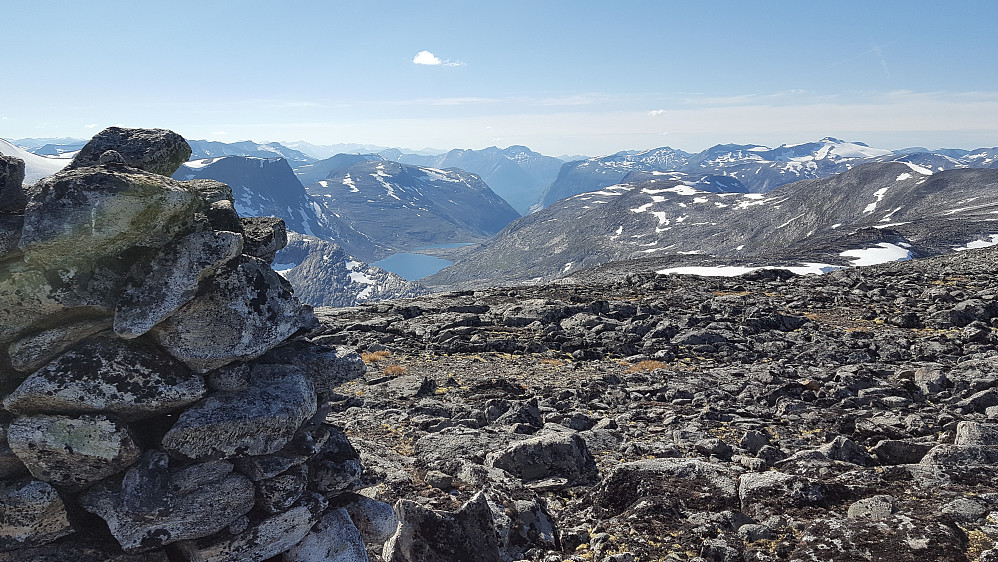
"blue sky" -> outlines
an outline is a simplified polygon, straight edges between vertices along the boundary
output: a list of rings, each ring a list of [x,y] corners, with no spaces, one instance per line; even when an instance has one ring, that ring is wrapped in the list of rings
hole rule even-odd
[[[604,154],[620,150],[670,146],[692,151],[727,142],[779,145],[833,136],[887,148],[913,146],[969,148],[998,145],[998,5],[997,1],[665,1],[444,1],[134,2],[21,2],[3,7],[6,28],[0,38],[6,84],[0,85],[0,138],[88,136],[108,125],[171,128],[192,139],[363,143],[414,148],[477,148],[523,144],[547,154]]]

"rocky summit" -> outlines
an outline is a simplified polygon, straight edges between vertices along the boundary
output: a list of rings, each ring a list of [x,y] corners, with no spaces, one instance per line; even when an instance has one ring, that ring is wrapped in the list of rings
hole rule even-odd
[[[462,291],[372,303],[360,298],[390,282],[328,247],[330,269],[309,269],[355,291],[342,308],[311,308],[271,264],[289,242],[300,242],[279,217],[240,217],[229,185],[214,180],[170,178],[190,152],[184,140],[170,131],[111,128],[97,135],[68,168],[25,188],[23,162],[3,157],[0,173],[0,561],[575,562],[679,561],[726,562],[865,560],[983,562],[998,561],[998,247],[813,275],[769,268],[723,279],[628,270],[626,265],[581,270],[554,284]]]
[[[321,325],[312,341],[358,349],[369,365],[366,375],[341,386],[332,398],[331,419],[342,425],[369,472],[380,481],[376,498],[400,506],[401,530],[383,550],[384,560],[694,561],[992,561],[998,559],[998,282],[998,249],[993,248],[802,277],[785,270],[763,270],[730,279],[641,273],[609,278],[602,272],[553,285],[457,292],[342,309],[315,309]],[[476,555],[467,558],[467,541],[474,541]]]
[[[93,138],[65,170],[24,188],[24,162],[4,156],[0,173],[0,378],[4,404],[0,419],[0,561],[260,561],[366,560],[365,544],[375,545],[397,521],[391,505],[351,493],[365,487],[359,456],[340,428],[328,422],[328,398],[336,386],[362,375],[365,367],[358,354],[310,342],[304,336],[319,326],[311,308],[298,300],[288,282],[269,265],[288,239],[281,219],[239,217],[228,185],[209,180],[179,181],[169,178],[192,152],[185,140],[169,130],[109,128]],[[359,528],[347,513],[367,515]]]

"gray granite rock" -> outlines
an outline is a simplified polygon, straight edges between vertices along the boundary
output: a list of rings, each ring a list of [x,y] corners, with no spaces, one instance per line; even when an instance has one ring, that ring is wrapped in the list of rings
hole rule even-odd
[[[15,157],[0,155],[0,214],[22,213],[26,204],[26,199],[22,185],[25,175],[25,162]]]
[[[197,179],[180,182],[195,192],[201,202],[200,210],[206,217],[212,229],[219,231],[242,232],[242,222],[234,207],[234,198],[232,190],[229,186],[219,181],[203,179]]]
[[[191,190],[170,178],[135,169],[83,168],[59,173],[44,179],[29,189],[22,236],[19,246],[27,262],[48,268],[74,266],[108,256],[116,256],[133,247],[160,247],[192,225],[197,201]]]
[[[741,510],[751,517],[758,519],[782,512],[789,508],[816,505],[820,505],[825,499],[825,492],[822,486],[802,476],[775,471],[742,474],[739,478],[738,494],[741,504]]]
[[[93,533],[75,533],[75,534],[40,547],[24,548],[7,552],[0,552],[0,562],[127,562],[170,562],[165,550],[148,551],[138,554],[123,553],[112,537],[108,537],[104,540],[95,537]]]
[[[363,376],[367,369],[360,355],[348,348],[334,348],[322,345],[299,341],[294,341],[274,348],[258,360],[262,363],[271,363],[292,365],[302,370],[314,384],[317,394],[325,397],[335,392],[336,387]]]
[[[283,219],[276,217],[243,217],[241,221],[242,231],[246,240],[246,246],[245,253],[263,260],[268,263],[272,262],[277,252],[284,248],[288,242],[286,226]]]
[[[243,391],[214,393],[185,411],[163,439],[163,447],[170,453],[197,460],[265,455],[277,452],[293,438],[298,427],[315,414],[317,406],[315,394],[303,373],[292,367],[268,365],[257,365],[253,369],[249,388]]]
[[[158,350],[147,345],[112,338],[89,341],[65,353],[31,375],[2,402],[6,410],[18,414],[34,414],[38,413],[61,414],[103,413],[114,414],[129,422],[173,411],[193,403],[204,397],[206,390],[203,378],[190,372],[185,366]]]
[[[52,328],[28,335],[12,343],[8,349],[12,366],[20,371],[31,372],[35,371],[73,346],[92,335],[111,328],[110,318],[99,318],[97,319],[83,319],[64,323]]]
[[[307,467],[299,465],[277,476],[256,482],[256,502],[258,507],[268,514],[279,513],[286,510],[304,495],[308,480],[307,473]]]
[[[74,532],[63,501],[55,489],[47,483],[26,478],[0,482],[0,550],[5,550],[43,545]]]
[[[12,258],[19,253],[18,245],[23,228],[24,218],[22,214],[10,215],[0,214],[0,260]]]
[[[234,521],[250,511],[254,504],[254,486],[245,476],[233,472],[232,464],[224,461],[213,461],[171,471],[167,454],[150,450],[128,471],[120,484],[109,483],[99,484],[81,496],[81,506],[107,521],[112,534],[127,552],[139,552],[178,541],[204,537],[225,529]]]
[[[100,263],[85,269],[53,270],[47,271],[27,266],[22,262],[12,261],[0,264],[0,344],[7,343],[80,320],[99,320],[111,317],[117,296],[117,289],[124,270],[113,264]]]
[[[484,492],[479,492],[457,511],[452,513],[436,512],[409,500],[400,500],[394,507],[400,518],[397,532],[384,544],[383,557],[386,562],[411,562],[424,561],[445,562],[464,562],[472,560],[479,562],[497,562],[501,560],[498,542],[494,528],[494,521]]]
[[[346,509],[339,508],[328,511],[306,536],[303,540],[281,556],[282,562],[365,562],[369,560],[364,542],[359,531],[354,525]]]
[[[398,524],[398,516],[391,505],[362,495],[352,495],[350,501],[344,505],[353,523],[360,532],[365,544],[380,549],[388,539],[396,532]]]
[[[8,427],[8,442],[12,450],[36,478],[69,490],[78,490],[107,477],[123,471],[141,456],[141,452],[129,430],[125,425],[102,415],[86,415],[75,417],[42,415],[17,417]]]
[[[109,127],[96,135],[83,147],[66,169],[72,169],[99,165],[101,156],[108,151],[113,150],[119,153],[125,165],[164,176],[171,176],[191,155],[191,148],[181,136],[171,131],[162,129],[133,129],[118,127]]]
[[[301,329],[314,325],[315,319],[310,307],[303,306],[294,296],[290,285],[263,261],[244,255],[225,263],[215,274],[200,285],[197,296],[149,332],[153,339],[169,353],[195,370],[203,373],[235,361],[253,359],[265,353]]]
[[[993,423],[989,424],[984,424],[976,422],[964,421],[957,424],[954,445],[960,446],[964,445],[985,446],[998,446],[998,424]]]
[[[310,487],[330,496],[352,489],[361,476],[363,469],[359,454],[349,441],[346,435],[341,429],[331,426],[326,426],[330,433],[315,455],[308,460]]]
[[[851,518],[863,518],[880,520],[888,518],[895,510],[895,498],[888,495],[878,495],[870,498],[866,498],[855,502],[850,505],[847,512],[847,516]]]
[[[261,561],[287,551],[302,541],[317,522],[319,522],[328,504],[325,499],[316,494],[306,494],[301,500],[285,512],[270,516],[250,524],[248,528],[237,534],[223,532],[201,539],[177,542],[177,549],[183,559],[192,562],[238,562]]]
[[[572,482],[586,482],[596,477],[598,472],[595,462],[584,440],[575,432],[562,432],[532,438],[517,442],[503,450],[490,453],[486,460],[486,465],[504,470],[524,480],[533,480],[555,476],[567,478]]]
[[[242,252],[243,242],[239,234],[228,232],[207,231],[194,233],[174,241],[159,249],[151,259],[138,262],[129,271],[126,284],[115,307],[114,330],[120,337],[131,338],[140,336],[172,314],[195,296],[200,280],[210,276],[219,265],[237,256]]]
[[[679,506],[691,511],[735,509],[738,505],[738,490],[734,474],[724,466],[693,459],[654,458],[619,464],[594,488],[594,510],[603,515],[612,516],[624,513],[639,501],[663,502],[669,506]]]

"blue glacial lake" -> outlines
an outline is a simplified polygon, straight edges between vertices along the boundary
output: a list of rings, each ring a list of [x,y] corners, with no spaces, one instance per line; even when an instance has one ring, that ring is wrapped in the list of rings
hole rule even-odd
[[[431,275],[452,264],[453,262],[432,256],[407,252],[394,254],[371,264],[399,275],[407,280],[412,281]]]

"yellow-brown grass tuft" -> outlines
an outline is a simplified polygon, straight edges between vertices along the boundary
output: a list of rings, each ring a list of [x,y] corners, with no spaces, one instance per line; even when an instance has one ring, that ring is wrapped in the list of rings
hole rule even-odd
[[[384,375],[401,375],[406,373],[407,371],[406,367],[399,365],[388,365],[383,370]]]
[[[644,360],[630,366],[625,372],[628,373],[634,373],[644,371],[652,371],[659,369],[666,368],[667,364],[661,361],[653,360]]]
[[[375,363],[386,358],[390,356],[390,352],[386,350],[382,350],[378,351],[361,353],[361,358],[365,364]]]

